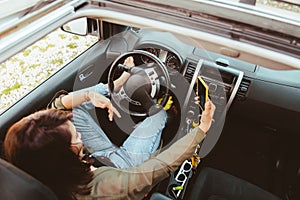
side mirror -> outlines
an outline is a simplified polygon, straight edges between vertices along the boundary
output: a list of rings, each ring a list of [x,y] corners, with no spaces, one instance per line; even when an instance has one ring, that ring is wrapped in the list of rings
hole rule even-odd
[[[88,34],[87,27],[88,27],[87,18],[85,17],[77,19],[71,21],[66,24],[62,26],[62,30],[64,30],[64,31],[78,35],[85,36]]]

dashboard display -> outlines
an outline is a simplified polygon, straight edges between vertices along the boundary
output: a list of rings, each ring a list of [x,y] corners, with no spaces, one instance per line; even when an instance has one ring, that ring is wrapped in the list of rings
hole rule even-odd
[[[141,49],[148,52],[158,57],[159,57],[160,51],[159,49],[152,48],[149,48],[145,49]],[[141,58],[142,62],[146,64],[147,63],[152,62],[149,58],[145,56],[141,56]]]
[[[178,58],[175,54],[169,52],[167,56],[165,64],[166,64],[166,66],[175,70],[179,71],[180,69],[181,64],[179,59]]]
[[[158,57],[167,67],[177,71],[180,71],[181,67],[181,62],[177,55],[169,51],[164,50],[155,48],[147,48],[145,49],[141,49],[148,52]],[[150,59],[145,57],[146,56],[141,56],[141,59],[143,63],[147,63],[152,62]]]

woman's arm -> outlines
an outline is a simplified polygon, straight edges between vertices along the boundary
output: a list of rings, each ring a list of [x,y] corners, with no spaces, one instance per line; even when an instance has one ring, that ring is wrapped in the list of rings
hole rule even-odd
[[[87,89],[83,89],[83,90],[76,91],[59,97],[59,103],[65,109],[69,110],[85,102],[90,101],[95,107],[104,108],[102,109],[107,108],[109,113],[109,118],[111,121],[113,117],[113,113],[117,114],[118,117],[121,117],[119,113],[112,105],[109,99],[107,98],[103,95],[92,90]],[[130,73],[124,72],[123,73],[119,78],[114,81],[115,90],[118,91],[122,86],[128,79],[130,77]],[[124,65],[131,67],[135,66],[134,65],[134,62],[133,57],[129,57],[124,61]],[[107,83],[105,86],[106,86],[107,89]]]
[[[91,194],[92,197],[97,197],[105,199],[141,199],[157,184],[169,176],[171,171],[175,171],[182,162],[193,154],[197,146],[205,136],[204,132],[198,128],[194,128],[192,132],[183,137],[157,156],[146,161],[137,167],[126,169],[122,169],[107,167],[100,167],[94,171],[94,179],[92,183],[93,188]]]
[[[168,148],[153,158],[146,161],[137,167],[126,169],[120,169],[105,167],[98,168],[95,172],[95,177],[93,181],[93,187],[91,195],[95,197],[107,197],[117,199],[141,199],[158,183],[169,176],[170,172],[176,170],[181,164],[185,160],[192,156],[197,146],[204,138],[206,132],[210,127],[213,115],[216,107],[209,101],[205,106],[205,111],[204,109],[201,122],[206,130],[202,130],[201,126],[195,128],[189,133],[177,141]]]
[[[117,108],[114,107],[109,99],[103,95],[95,91],[83,90],[84,91],[80,91],[72,93],[71,93],[62,97],[61,100],[62,105],[67,109],[71,109],[76,106],[80,105],[85,102],[89,101],[96,107],[104,109],[107,108],[108,110],[109,116],[108,116],[110,121],[112,121],[114,112],[118,117],[121,117],[120,113],[115,109]]]
[[[83,89],[83,90],[76,91],[62,97],[61,100],[62,105],[67,109],[71,109],[76,106],[80,105],[85,102],[90,101],[94,104],[94,106],[102,108],[106,108],[110,103],[110,100],[103,95],[96,92],[92,90],[87,89]],[[114,82],[115,89],[117,92],[128,79],[131,75],[127,72],[123,72],[121,76],[117,79]],[[134,65],[134,62],[133,57],[129,57],[124,61],[124,65],[131,67],[135,66]],[[106,88],[108,88],[106,83]]]
[[[89,96],[92,92],[93,91],[89,91],[85,90],[86,91],[79,91],[71,93],[68,94],[61,97],[61,103],[64,107],[65,108],[69,110],[70,109],[79,105],[80,105],[85,102],[90,101],[91,98]]]

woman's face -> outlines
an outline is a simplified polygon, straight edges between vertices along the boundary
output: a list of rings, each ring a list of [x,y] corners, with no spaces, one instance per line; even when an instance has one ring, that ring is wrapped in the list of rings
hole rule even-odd
[[[83,146],[81,138],[81,134],[80,133],[76,131],[76,129],[74,125],[71,121],[68,121],[67,123],[69,127],[69,129],[72,135],[71,140],[71,147],[74,152],[81,158],[83,157]]]

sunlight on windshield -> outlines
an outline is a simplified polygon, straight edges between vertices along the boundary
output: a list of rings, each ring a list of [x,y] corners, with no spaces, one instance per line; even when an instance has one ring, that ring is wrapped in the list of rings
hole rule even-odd
[[[266,5],[268,6],[282,9],[294,12],[296,12],[300,13],[300,6],[292,3],[296,3],[297,3],[296,1],[290,0],[283,1],[267,0],[257,0],[257,2],[256,4]],[[291,3],[287,3],[290,2],[291,2]],[[299,0],[298,3],[299,4]]]
[[[300,13],[300,1],[294,0],[280,0],[282,1],[274,0],[256,0],[256,2],[255,6],[262,7],[277,8],[289,11],[296,12]],[[230,2],[235,3],[244,2],[247,0],[241,1],[243,0],[223,0],[223,2]],[[251,1],[247,1],[250,2],[254,2],[255,0]]]
[[[220,5],[226,7],[233,8],[240,11],[247,12],[254,14],[253,12],[257,12],[258,15],[262,15],[263,16],[267,15],[269,17],[278,17],[284,19],[291,20],[293,21],[300,22],[300,1],[298,0],[190,0],[193,1],[203,3],[212,4],[213,6],[216,4],[220,6]],[[228,14],[226,13],[222,13],[226,16]]]
[[[287,11],[291,11],[296,13],[300,13],[300,1],[294,0],[256,0],[255,7],[265,10],[271,10],[275,8],[278,9]],[[250,4],[254,2],[255,2],[255,0],[219,0],[213,0],[213,2],[226,3],[232,4],[234,5],[248,5],[243,2],[248,2]],[[242,4],[240,3],[242,2],[244,3]],[[195,0],[193,1],[198,1],[196,0]]]

